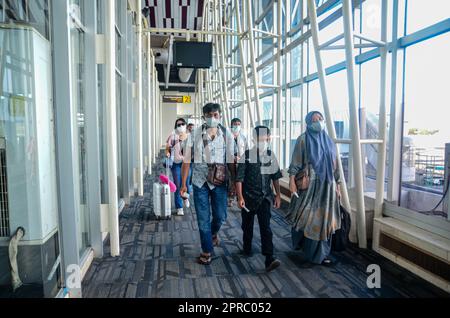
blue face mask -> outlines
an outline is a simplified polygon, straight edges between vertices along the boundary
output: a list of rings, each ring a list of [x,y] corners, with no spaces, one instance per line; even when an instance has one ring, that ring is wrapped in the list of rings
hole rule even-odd
[[[320,132],[324,130],[325,130],[325,122],[323,121],[315,121],[317,122],[313,122],[310,127],[311,127],[312,130],[316,132]]]

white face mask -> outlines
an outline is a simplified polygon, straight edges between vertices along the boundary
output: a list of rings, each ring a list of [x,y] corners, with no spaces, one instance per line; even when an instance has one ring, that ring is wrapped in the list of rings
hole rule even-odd
[[[217,128],[221,122],[220,119],[217,119],[213,117],[209,117],[211,118],[206,118],[205,123],[206,121],[206,125],[210,128]]]
[[[181,126],[176,129],[178,134],[181,134],[186,133],[187,129],[186,125],[182,126]]]
[[[269,143],[266,141],[258,141],[257,144],[258,150],[261,152],[267,151],[269,147]]]
[[[231,129],[233,133],[238,134],[241,130],[241,126],[233,126]]]

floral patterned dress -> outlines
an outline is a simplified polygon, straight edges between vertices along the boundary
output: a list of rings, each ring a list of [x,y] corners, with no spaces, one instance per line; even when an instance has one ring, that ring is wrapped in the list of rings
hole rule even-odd
[[[312,166],[308,162],[306,147],[306,138],[304,133],[298,139],[295,147],[290,167],[288,171],[290,176],[294,176],[305,169],[309,169],[310,183],[307,190],[298,190],[299,197],[293,196],[291,200],[287,217],[292,224],[292,236],[293,248],[302,251],[307,260],[313,263],[320,264],[327,258],[331,251],[331,239],[336,230],[340,229],[341,225],[339,200],[336,191],[337,185],[340,181],[339,169],[335,169],[333,182],[321,181],[316,174]]]

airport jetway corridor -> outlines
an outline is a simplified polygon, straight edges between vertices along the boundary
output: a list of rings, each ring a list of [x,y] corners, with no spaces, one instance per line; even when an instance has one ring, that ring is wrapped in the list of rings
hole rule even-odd
[[[417,298],[450,297],[450,87],[450,0],[0,0],[0,298]],[[345,251],[330,253],[337,232],[347,245]],[[253,256],[244,255],[245,243],[253,235]],[[262,171],[268,161],[273,169],[268,178]],[[256,166],[248,157],[252,151],[258,152]],[[309,263],[299,249],[309,247]],[[158,219],[157,213],[167,214],[171,219]]]
[[[268,273],[264,270],[264,259],[260,252],[259,226],[255,224],[254,255],[250,257],[242,254],[241,210],[229,207],[226,225],[222,227],[219,246],[215,248],[214,260],[210,266],[204,266],[197,263],[199,240],[197,223],[194,205],[187,209],[184,216],[173,216],[171,220],[157,220],[152,211],[152,184],[158,181],[158,175],[165,171],[160,167],[154,167],[155,174],[145,177],[145,197],[134,198],[130,204],[123,212],[120,219],[121,256],[117,258],[106,257],[94,261],[83,282],[84,297],[91,298],[268,298],[373,298],[446,297],[447,294],[416,276],[405,271],[400,267],[373,252],[353,247],[347,251],[334,254],[335,264],[331,267],[312,265],[305,261],[300,254],[291,249],[290,226],[285,219],[286,204],[279,210],[273,213],[272,226],[277,257],[281,260],[282,266],[274,272]],[[366,287],[371,264],[378,264],[382,269],[382,289]],[[108,241],[104,252],[108,255]]]

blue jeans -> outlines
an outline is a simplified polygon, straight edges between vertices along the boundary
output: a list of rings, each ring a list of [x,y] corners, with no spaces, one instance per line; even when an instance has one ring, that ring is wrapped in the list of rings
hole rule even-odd
[[[227,216],[227,186],[223,185],[219,187],[216,187],[211,191],[206,182],[201,189],[194,185],[194,202],[196,210],[202,250],[205,253],[212,253],[213,249],[212,236],[218,233]],[[211,219],[211,211],[212,213],[212,222]]]
[[[187,187],[190,194],[191,193],[192,195],[193,191],[192,178],[193,171],[193,167],[191,163],[190,168],[189,175],[187,183]]]
[[[177,189],[174,196],[175,198],[175,205],[176,209],[180,209],[183,208],[183,200],[180,194],[181,184],[182,179],[181,175],[181,171],[182,163],[176,164],[178,163],[174,163],[171,169],[173,178],[173,182],[174,182],[177,188]],[[191,177],[191,170],[190,170],[188,178],[189,181]],[[188,193],[192,193],[189,190],[189,185],[188,188]]]

